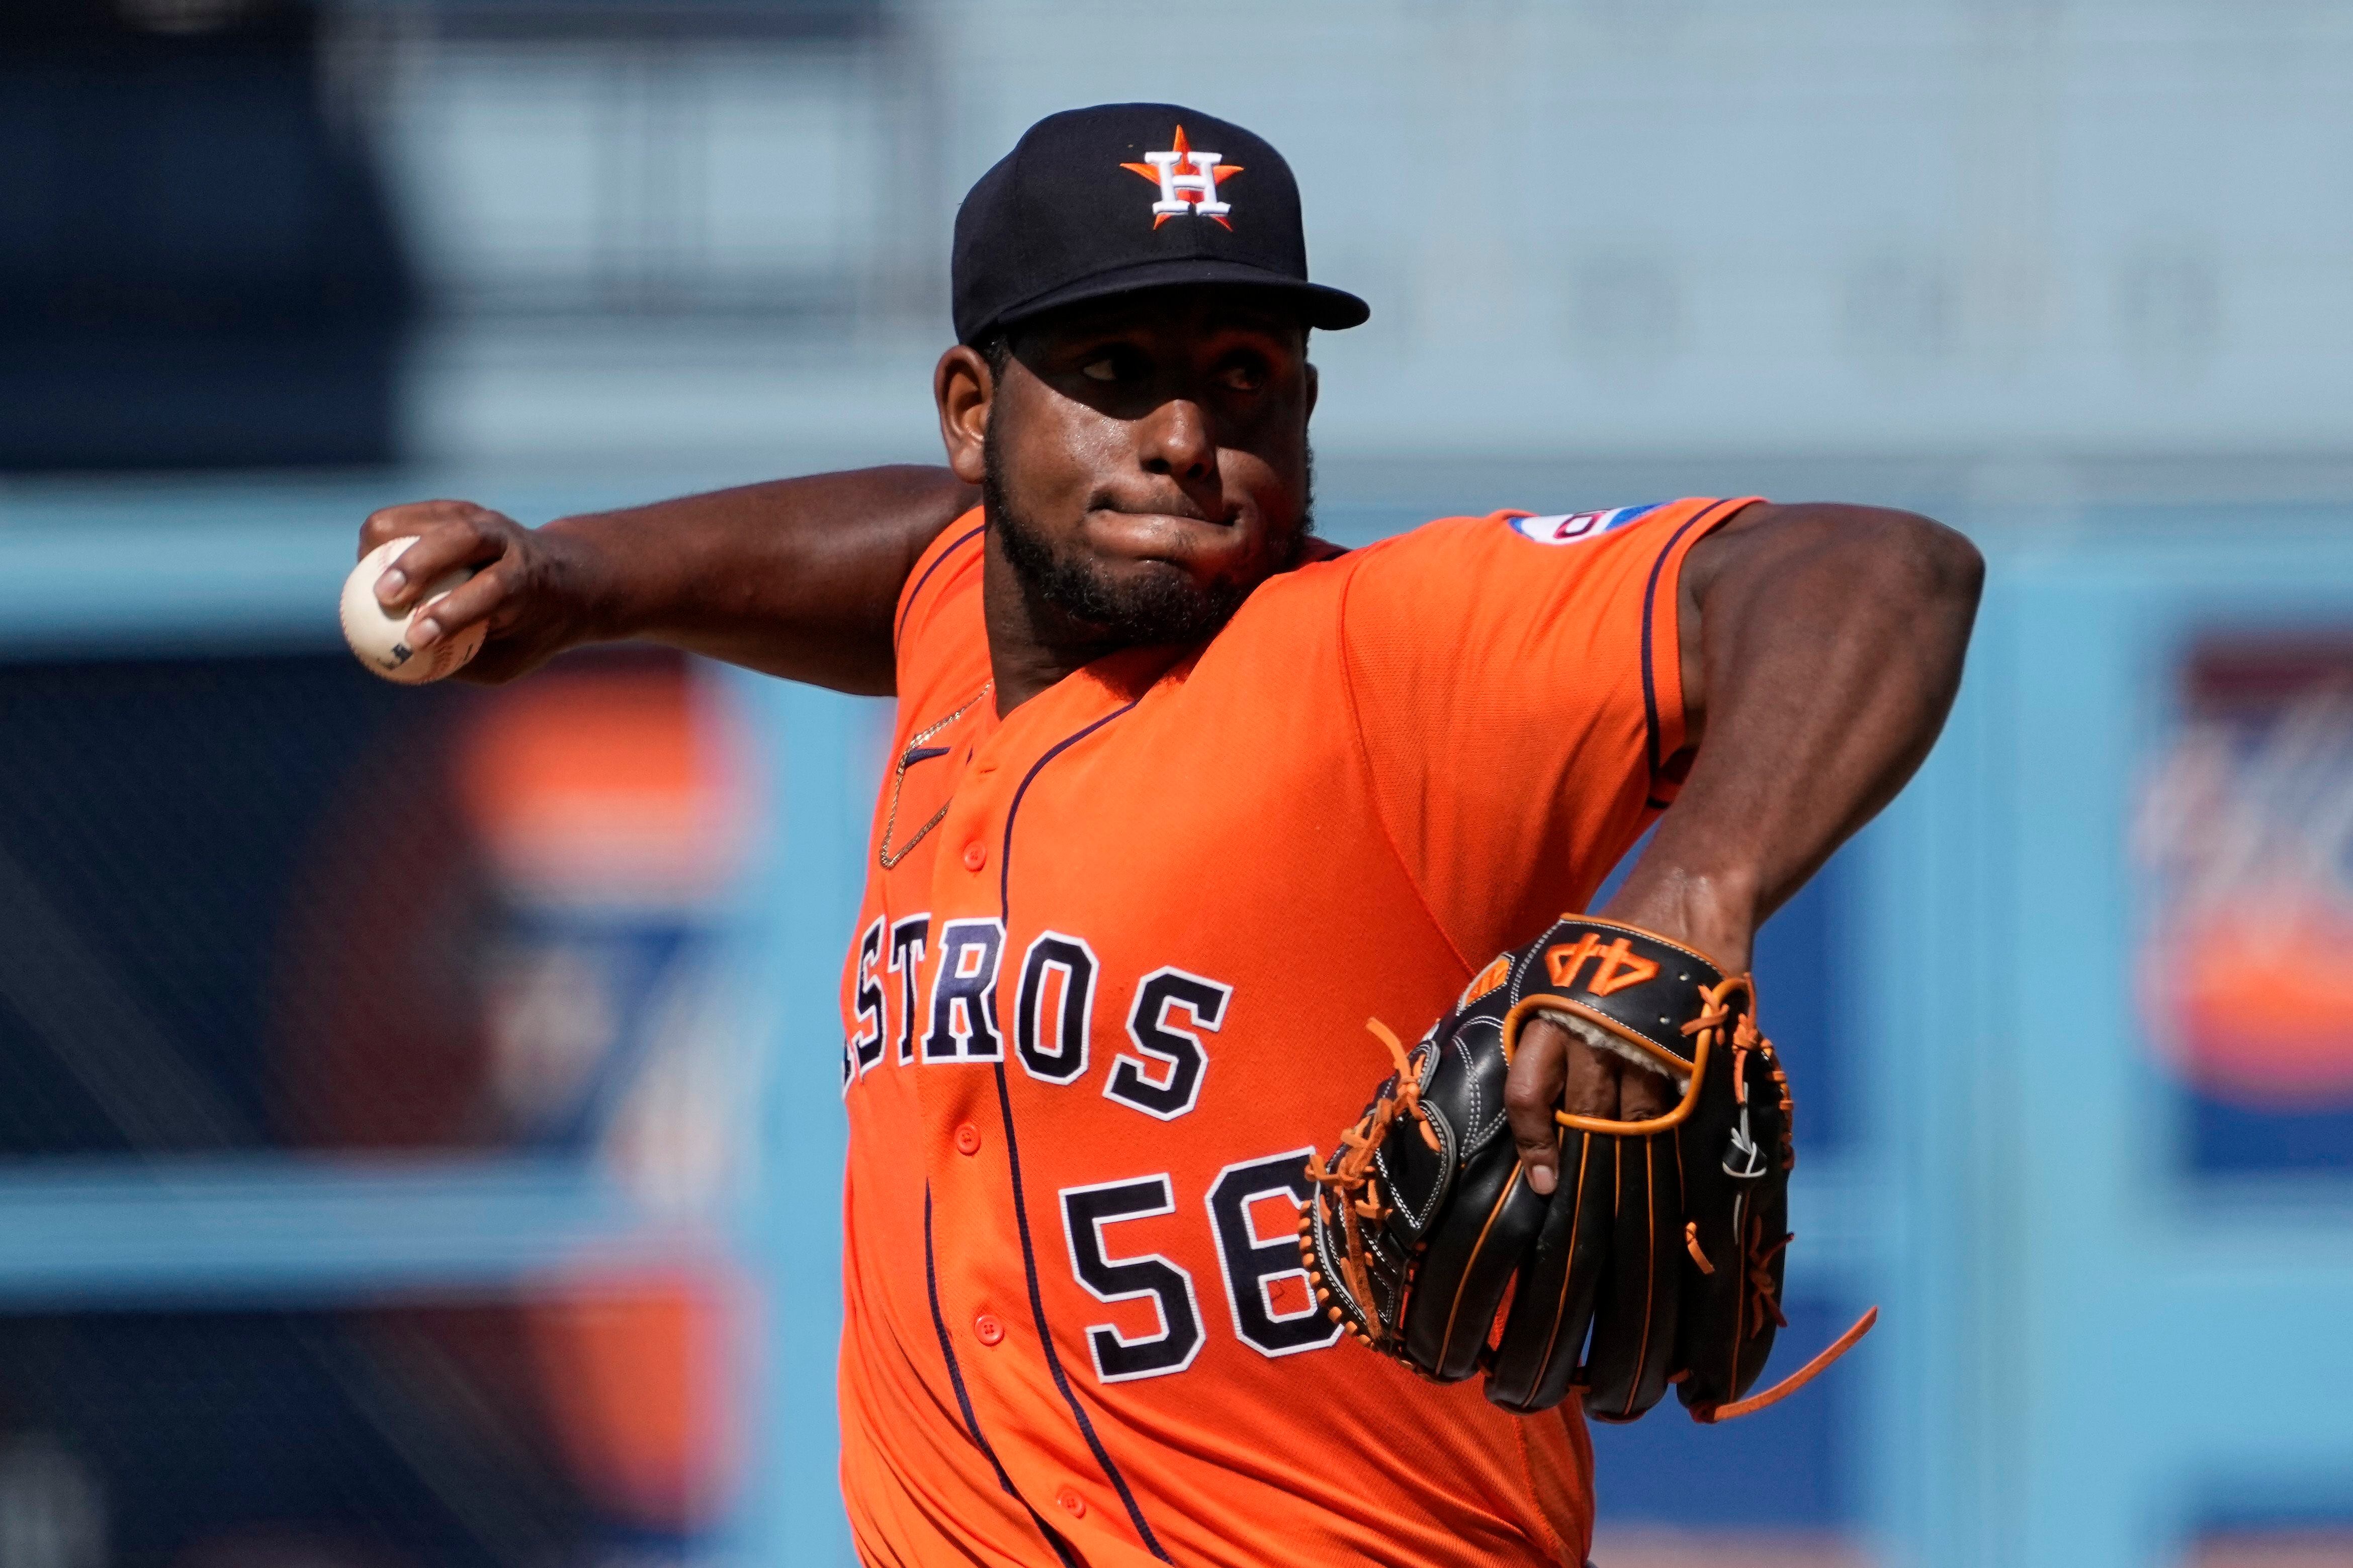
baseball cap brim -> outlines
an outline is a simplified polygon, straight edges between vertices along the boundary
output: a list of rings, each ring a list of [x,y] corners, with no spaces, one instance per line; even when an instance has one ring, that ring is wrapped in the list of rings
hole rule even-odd
[[[1317,330],[1344,330],[1362,324],[1370,317],[1370,306],[1356,295],[1240,262],[1198,257],[1152,261],[1075,280],[1000,311],[976,334],[976,338],[1068,305],[1155,289],[1208,285],[1244,287],[1279,296],[1296,310],[1303,324]]]

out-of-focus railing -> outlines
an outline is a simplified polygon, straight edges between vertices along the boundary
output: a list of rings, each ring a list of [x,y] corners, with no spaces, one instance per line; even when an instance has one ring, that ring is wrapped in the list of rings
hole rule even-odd
[[[865,0],[802,0],[802,4],[554,5],[509,3],[357,5],[342,9],[328,48],[326,79],[375,145],[422,280],[438,310],[453,317],[717,319],[794,323],[821,335],[935,307],[944,297],[942,197],[917,71],[923,41],[895,12]]]

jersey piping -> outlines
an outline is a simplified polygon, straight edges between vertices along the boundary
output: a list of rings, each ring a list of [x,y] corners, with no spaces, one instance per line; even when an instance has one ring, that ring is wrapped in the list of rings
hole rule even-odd
[[[1641,685],[1645,710],[1648,766],[1653,786],[1664,765],[1662,726],[1658,704],[1653,648],[1653,623],[1660,579],[1683,537],[1704,524],[1710,528],[1722,518],[1724,506],[1743,507],[1748,502],[1736,500],[1707,508],[1677,528],[1655,557],[1647,581],[1642,607],[1640,637]],[[1669,802],[1659,799],[1655,788],[1650,791],[1647,805],[1662,809]]]
[[[967,1432],[976,1447],[988,1460],[1003,1490],[1023,1506],[1066,1568],[1084,1568],[1069,1545],[1015,1487],[994,1449],[981,1433],[939,1305],[933,1244],[932,1194],[926,1183],[923,1216],[926,1287],[932,1320],[957,1404]]]
[[[1019,1153],[1005,1062],[1001,1055],[994,1065],[995,1084],[1005,1129],[1013,1211],[1021,1248],[1028,1292],[1043,1354],[1056,1388],[1122,1504],[1143,1545],[1160,1562],[1173,1562],[1150,1527],[1124,1474],[1110,1455],[1072,1387],[1057,1350],[1045,1311],[1025,1196]],[[1133,710],[1140,697],[1094,720],[1052,745],[1032,764],[1015,792],[1008,809],[1000,858],[1000,921],[1010,930],[1009,877],[1015,826],[1027,791],[1043,769],[1071,746]]]
[[[894,652],[903,640],[907,621],[923,589],[938,568],[954,556],[967,542],[986,531],[986,522],[976,525],[949,542],[945,548],[940,551],[909,585],[900,605],[893,635]]]

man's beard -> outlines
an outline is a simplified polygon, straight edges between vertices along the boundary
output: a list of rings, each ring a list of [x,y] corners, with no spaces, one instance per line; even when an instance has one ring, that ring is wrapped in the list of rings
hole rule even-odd
[[[1058,549],[1043,530],[1011,503],[1000,462],[1001,443],[989,439],[986,444],[982,496],[985,512],[1026,599],[1058,612],[1090,647],[1103,653],[1128,647],[1193,642],[1213,635],[1239,608],[1256,584],[1222,581],[1202,585],[1180,569],[1147,572],[1123,583],[1077,548]],[[1272,569],[1278,573],[1297,564],[1313,531],[1312,451],[1308,458],[1309,481],[1298,528]]]

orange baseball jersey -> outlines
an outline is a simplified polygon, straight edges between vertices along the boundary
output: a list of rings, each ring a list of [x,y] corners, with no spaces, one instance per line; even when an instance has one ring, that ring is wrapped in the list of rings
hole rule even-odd
[[[1443,1013],[1486,959],[1586,900],[1671,795],[1683,736],[1675,594],[1684,552],[1746,502],[1694,500],[1599,512],[1451,518],[1269,579],[1206,644],[1114,654],[998,717],[981,612],[983,523],[976,511],[943,533],[913,571],[898,606],[896,732],[875,818],[864,907],[843,980],[849,1145],[841,1389],[844,1488],[859,1552],[869,1564],[1472,1564],[1582,1563],[1591,1526],[1591,1450],[1575,1405],[1525,1418],[1490,1406],[1476,1382],[1439,1387],[1345,1341],[1309,1291],[1294,1235],[1310,1159],[1326,1152],[1391,1066],[1368,1014],[1410,1038]]]

